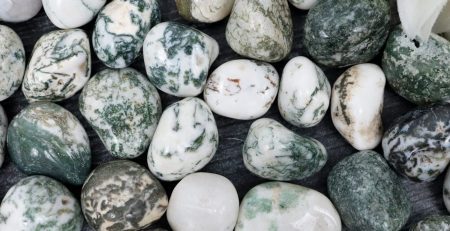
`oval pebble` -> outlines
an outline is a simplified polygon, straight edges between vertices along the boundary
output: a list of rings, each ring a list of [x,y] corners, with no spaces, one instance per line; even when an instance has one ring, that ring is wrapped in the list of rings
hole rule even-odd
[[[229,15],[231,11],[234,4],[235,0],[182,0],[176,0],[176,4],[179,14],[185,19],[189,21],[197,22],[210,23],[217,22],[223,19]]]
[[[38,13],[42,7],[42,0],[0,0],[0,21],[10,22],[14,23],[27,21],[33,17],[38,14]]]
[[[446,231],[450,230],[450,216],[446,215],[431,215],[413,225],[410,229],[410,231]]]
[[[294,6],[299,9],[305,10],[309,10],[310,9],[317,4],[318,0],[289,0],[290,3]]]
[[[97,14],[107,1],[105,0],[42,0],[43,6],[47,16],[54,25],[59,28],[64,29],[76,28],[84,25],[91,21]]]
[[[4,161],[5,155],[6,141],[7,135],[8,119],[2,106],[0,104],[0,167],[1,167]]]

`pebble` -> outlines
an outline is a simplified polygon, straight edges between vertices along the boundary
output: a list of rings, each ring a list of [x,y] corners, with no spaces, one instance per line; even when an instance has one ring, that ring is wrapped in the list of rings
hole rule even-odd
[[[109,152],[116,158],[136,158],[146,151],[151,141],[161,114],[161,102],[160,97],[155,87],[150,83],[146,77],[137,71],[131,68],[126,68],[122,69],[106,69],[98,73],[88,81],[79,98],[79,105],[80,111],[94,129]]]
[[[42,7],[42,0],[0,0],[0,6],[2,6],[0,9],[0,21],[10,22],[14,23],[27,21],[33,17],[38,14],[38,13]]]
[[[264,118],[253,122],[251,126],[243,147],[243,157],[246,168],[251,172],[260,177],[272,180],[288,181],[295,180],[299,180],[311,176],[321,170],[327,161],[327,152],[324,146],[318,141],[312,138],[301,136],[289,130],[281,124],[273,119]]]
[[[8,119],[2,106],[0,104],[0,167],[1,167],[4,161],[6,144],[7,132],[8,123]]]
[[[91,152],[88,137],[84,129],[78,119],[65,109],[53,103],[40,102],[31,104],[22,110],[19,114],[14,117],[9,126],[7,137],[7,145],[9,154],[12,160],[20,170],[27,174],[33,175],[38,174],[46,175],[70,184],[81,185],[89,173],[91,164]]]
[[[232,183],[226,178],[217,174],[207,173],[195,173],[189,175],[184,178],[177,184],[172,193],[167,211],[167,218],[171,228],[175,231],[232,231],[236,223],[239,211],[239,198],[236,190]]]
[[[42,0],[43,7],[48,17],[53,24],[57,27],[63,29],[67,29],[76,28],[84,25],[91,21],[97,14],[107,1],[105,0]]]
[[[285,58],[291,51],[293,39],[293,26],[289,6],[287,0],[263,0],[259,1],[249,0],[235,0],[235,2],[226,29],[226,39],[230,47],[237,53],[243,56],[267,62],[277,62]]]
[[[213,157],[218,147],[219,137],[218,131],[213,114],[205,102],[197,98],[190,97],[177,102],[166,108],[163,113],[157,127],[149,149],[147,159],[149,168],[153,174],[161,180],[170,181],[181,180],[184,176],[197,171],[204,167]]]
[[[327,197],[317,191],[298,185],[280,182],[268,182],[256,186],[249,191],[242,200],[238,220],[235,231],[242,231],[266,230],[275,231],[296,231],[300,230],[311,231],[341,231],[341,221],[339,215],[333,205]]]
[[[289,0],[290,3],[297,8],[303,10],[308,10],[310,9],[317,4],[318,0]]]
[[[229,15],[231,11],[234,4],[235,0],[182,0],[176,0],[176,4],[179,14],[185,19],[193,22],[212,23],[217,22],[223,19]]]
[[[165,93],[180,97],[186,97],[199,95],[203,91],[210,66],[218,56],[219,52],[219,46],[216,40],[198,30],[176,22],[165,22],[157,25],[149,31],[146,37],[143,50],[145,63],[147,74],[151,82],[159,89]]]
[[[262,116],[269,110],[277,95],[279,82],[279,75],[273,66],[267,63],[249,60],[241,59],[226,62],[217,68],[210,76],[207,82],[204,92],[204,99],[210,107],[212,111],[220,115],[231,118],[241,120],[248,120],[257,118]]]
[[[446,231],[450,230],[450,216],[446,215],[432,215],[414,224],[410,229],[410,231]]]
[[[278,98],[278,106],[280,113],[285,120],[298,127],[311,127],[316,125],[321,122],[327,111],[329,106],[331,94],[331,89],[329,81],[321,69],[310,60],[308,58],[300,56],[292,59],[287,63],[283,71]]]
[[[45,176],[31,176],[23,179],[10,188],[3,199],[0,209],[0,230],[9,231],[28,231],[32,230],[37,231],[41,230],[50,231],[82,231],[83,218],[78,202],[66,187],[57,181]]]
[[[350,68],[343,73],[335,82],[332,90],[331,109],[332,120],[335,127],[339,132],[355,149],[361,150],[374,149],[380,142],[382,137],[383,129],[381,114],[383,109],[384,91],[386,80],[383,72],[381,68],[374,64],[360,64]]]
[[[108,162],[99,166],[91,172],[83,186],[81,194],[81,204],[83,212],[88,224],[94,229],[100,231],[109,231],[138,230],[143,229],[159,219],[165,213],[168,203],[167,195],[164,189],[157,179],[146,169],[138,164],[127,160],[117,160]]]
[[[61,30],[53,31],[42,36],[37,42],[34,47],[30,61],[26,70],[22,88],[24,94],[28,101],[32,102],[37,101],[60,101],[71,97],[81,89],[89,79],[91,70],[91,61],[89,41],[87,35],[83,30],[75,29],[69,30]]]
[[[443,189],[443,200],[446,208],[450,213],[450,171],[447,170],[447,172],[444,180]]]

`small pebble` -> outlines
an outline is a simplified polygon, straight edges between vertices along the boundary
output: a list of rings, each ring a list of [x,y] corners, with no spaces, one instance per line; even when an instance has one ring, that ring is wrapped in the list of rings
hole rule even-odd
[[[42,0],[0,0],[0,21],[10,22],[14,23],[27,21],[33,17],[38,14],[38,13],[42,7]]]
[[[107,1],[105,0],[42,0],[43,6],[46,13],[51,22],[57,27],[63,29],[77,28],[86,24],[92,20],[97,14]]]
[[[232,9],[235,0],[176,0],[176,4],[179,14],[185,19],[189,21],[206,23],[210,23],[217,22],[223,19],[229,15]]]
[[[446,215],[432,215],[414,224],[410,229],[410,231],[449,231],[450,229],[450,216]]]
[[[5,155],[6,142],[7,134],[8,120],[4,110],[2,106],[0,104],[0,167],[1,167],[4,161]]]
[[[290,3],[297,8],[303,10],[308,10],[310,9],[317,4],[318,0],[289,0]]]

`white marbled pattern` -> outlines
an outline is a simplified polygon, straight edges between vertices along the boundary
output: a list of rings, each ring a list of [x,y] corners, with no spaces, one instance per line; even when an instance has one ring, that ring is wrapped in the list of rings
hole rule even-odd
[[[0,0],[0,21],[13,22],[13,23],[27,21],[33,17],[39,12],[42,7],[42,0]]]
[[[231,11],[234,4],[234,0],[176,0],[177,7],[179,12],[181,16],[187,20],[197,22],[210,23],[217,22],[223,19],[230,14]]]
[[[42,0],[43,7],[48,17],[55,26],[59,28],[64,29],[76,28],[84,25],[91,21],[97,14],[107,1],[105,0]]]
[[[305,10],[309,10],[310,9],[317,4],[318,0],[289,0],[290,3],[294,6],[299,9]]]
[[[6,144],[7,132],[8,120],[4,110],[2,106],[0,104],[0,167],[1,167],[4,161]]]

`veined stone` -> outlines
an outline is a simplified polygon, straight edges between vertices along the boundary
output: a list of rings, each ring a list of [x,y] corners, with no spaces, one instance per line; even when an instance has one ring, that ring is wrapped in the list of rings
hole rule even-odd
[[[145,37],[150,29],[160,21],[160,14],[159,5],[157,0],[114,0],[106,5],[100,12],[97,18],[93,34],[93,48],[99,59],[107,66],[113,68],[123,68],[129,66],[138,56],[143,45]]]
[[[219,53],[219,46],[216,40],[200,31],[176,22],[165,22],[157,25],[149,31],[146,37],[143,50],[146,69],[148,77],[157,88],[166,93],[180,97],[197,96],[203,91],[210,66],[215,60]]]
[[[446,231],[450,230],[450,216],[446,215],[433,215],[424,219],[413,225],[410,229],[410,231]]]
[[[279,82],[279,75],[273,66],[267,63],[242,59],[240,60],[233,60],[225,63],[218,67],[210,76],[207,82],[204,92],[204,98],[213,112],[226,117],[242,120],[248,120],[257,118],[262,116],[269,110],[277,95]]]
[[[0,104],[0,167],[1,167],[4,161],[6,144],[7,133],[8,121],[7,117],[4,110],[2,106]]]
[[[311,127],[317,125],[324,117],[329,107],[331,92],[330,84],[327,78],[321,69],[306,57],[297,57],[290,60],[285,66],[281,80],[279,93],[278,96],[278,106],[280,113],[285,120],[294,125],[300,127]]]
[[[295,231],[299,230],[318,231],[341,231],[341,221],[339,215],[333,205],[327,197],[317,191],[298,185],[280,182],[269,182],[258,185],[250,190],[245,196],[242,201],[239,214],[238,222],[235,231],[242,231],[266,230],[277,231]]]
[[[160,218],[165,213],[168,203],[166,192],[159,182],[148,170],[136,163],[126,160],[110,161],[94,169],[87,179],[83,186],[81,194],[81,206],[85,217],[89,225],[96,230],[101,231],[139,230],[147,227]]]
[[[64,29],[76,28],[84,25],[91,21],[97,14],[107,1],[105,0],[44,0],[42,1],[45,12],[53,24],[59,28]]]
[[[383,98],[386,79],[381,68],[374,64],[361,64],[352,67],[347,70],[338,78],[334,84],[332,92],[331,109],[332,120],[334,125],[339,132],[355,149],[361,150],[374,149],[380,142],[382,137],[383,129],[381,115],[383,107]]]
[[[89,39],[84,31],[77,29],[59,30],[48,33],[42,36],[37,42],[33,50],[32,55],[25,74],[22,90],[28,101],[60,101],[71,97],[83,87],[90,77],[91,67],[91,61]]]
[[[52,103],[40,102],[31,104],[14,117],[9,126],[7,137],[7,145],[10,156],[12,160],[21,170],[27,174],[40,174],[49,176],[71,184],[81,185],[89,173],[91,164],[91,155],[88,137],[80,122],[71,113],[60,106]]]
[[[304,10],[308,10],[317,4],[318,0],[289,0],[289,2],[297,8],[300,9]]]
[[[211,23],[219,21],[223,19],[229,15],[232,9],[235,0],[176,0],[176,3],[179,14],[186,20],[196,22]]]
[[[36,15],[40,10],[42,6],[42,0],[0,0],[0,21],[13,22],[13,23],[26,21],[30,19]]]
[[[226,29],[226,39],[231,48],[240,55],[259,60],[269,62],[276,62],[281,60],[287,56],[291,51],[293,38],[293,26],[289,6],[287,0],[261,0],[257,1],[251,0],[235,0],[235,2]]]
[[[139,156],[147,150],[154,133],[161,114],[161,104],[160,97],[156,89],[147,79],[144,75],[133,69],[129,68],[123,69],[107,69],[98,73],[87,83],[80,96],[79,101],[80,111],[97,133],[108,150],[114,157],[121,158],[134,158]]]
[[[312,138],[300,136],[288,129],[278,122],[272,119],[263,118],[254,122],[251,126],[243,147],[243,155],[244,163],[247,169],[254,174],[266,179],[286,181],[303,179],[312,175],[320,171],[327,161],[327,153],[325,147],[318,141]]]
[[[171,105],[165,109],[162,115],[149,148],[147,161],[150,169],[153,174],[161,180],[170,181],[180,180],[187,175],[197,171],[204,167],[213,157],[218,147],[219,137],[218,131],[214,117],[207,104],[198,98],[187,98]]]
[[[11,188],[7,192],[0,207],[0,230],[9,231],[28,231],[32,230],[36,231],[40,230],[51,231],[82,231],[83,219],[80,207],[77,201],[66,187],[57,181],[45,176],[31,176],[21,180]]]

